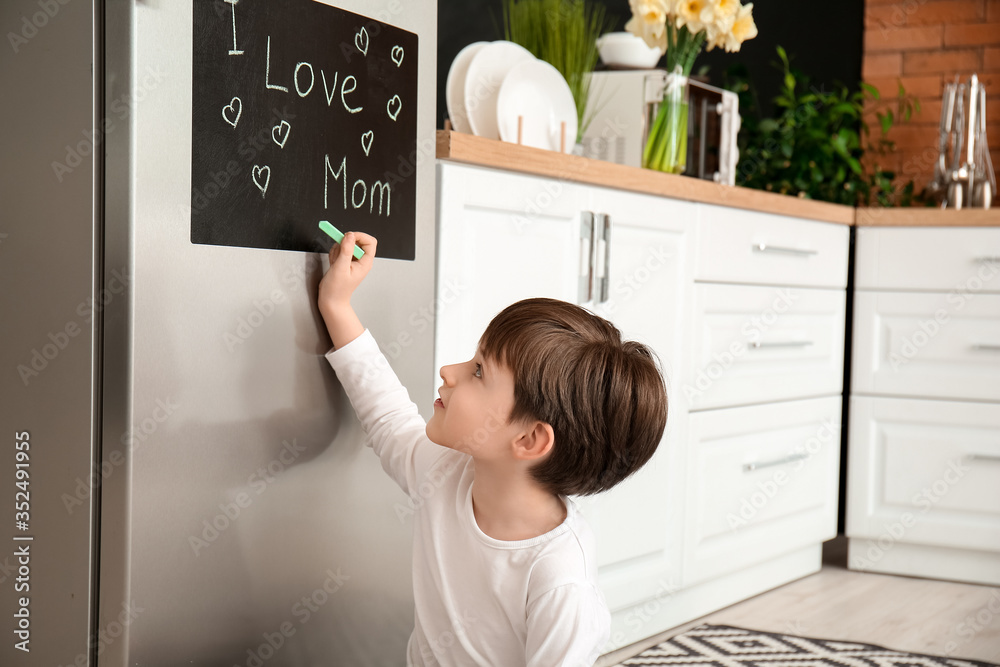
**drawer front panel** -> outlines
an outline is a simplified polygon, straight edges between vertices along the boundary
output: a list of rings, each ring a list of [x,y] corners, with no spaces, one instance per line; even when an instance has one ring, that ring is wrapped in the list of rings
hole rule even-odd
[[[685,585],[697,583],[833,537],[836,533],[841,409],[841,397],[829,397],[695,413],[690,418],[692,452],[689,467],[691,505],[688,511],[684,571]]]
[[[1000,400],[1000,295],[980,293],[969,297],[940,293],[917,293],[860,291],[855,293],[851,392],[865,394],[889,394],[903,396]]]
[[[896,542],[911,543],[1000,552],[1000,404],[872,397],[851,397],[849,441],[850,445],[847,533],[850,538],[869,538],[878,549],[861,550],[871,558],[891,549]]]
[[[849,243],[849,228],[845,225],[802,220],[789,217],[701,204],[699,214],[696,280],[716,282],[806,286],[840,288],[846,287]]]
[[[843,388],[843,370],[846,292],[841,290],[731,285],[700,284],[695,286],[694,327],[695,355],[691,378],[683,388],[693,410],[841,393]]]
[[[964,295],[982,292],[1000,292],[1000,228],[871,228],[859,227],[856,232],[856,288],[865,289],[937,290],[952,291]]]

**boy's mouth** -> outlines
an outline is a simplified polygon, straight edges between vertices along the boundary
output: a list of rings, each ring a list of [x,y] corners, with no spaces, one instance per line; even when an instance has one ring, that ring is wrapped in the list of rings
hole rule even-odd
[[[439,407],[443,408],[445,407],[442,399],[440,397],[435,400],[434,405],[435,407]]]

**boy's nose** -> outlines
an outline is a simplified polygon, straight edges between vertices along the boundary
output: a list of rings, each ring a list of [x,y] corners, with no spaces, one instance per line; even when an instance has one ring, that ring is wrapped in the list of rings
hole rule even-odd
[[[440,376],[444,382],[446,386],[450,386],[452,382],[451,378],[455,377],[454,376],[454,365],[450,365],[446,366],[442,366],[440,372]]]

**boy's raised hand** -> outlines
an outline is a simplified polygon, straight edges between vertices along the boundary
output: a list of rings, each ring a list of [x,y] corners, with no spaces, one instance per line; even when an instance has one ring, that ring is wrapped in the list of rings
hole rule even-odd
[[[349,302],[354,291],[371,269],[376,253],[377,240],[368,234],[357,232],[346,232],[342,243],[335,243],[329,252],[330,266],[319,285],[318,307],[326,323],[335,347],[340,348],[361,334],[364,329]],[[363,257],[359,260],[352,257],[356,243],[364,252]]]
[[[342,243],[334,243],[329,254],[330,266],[319,285],[319,307],[322,312],[331,312],[350,305],[350,298],[354,291],[371,269],[376,252],[377,240],[372,236],[359,232],[346,232]],[[359,245],[365,253],[360,260],[353,258],[355,244]]]

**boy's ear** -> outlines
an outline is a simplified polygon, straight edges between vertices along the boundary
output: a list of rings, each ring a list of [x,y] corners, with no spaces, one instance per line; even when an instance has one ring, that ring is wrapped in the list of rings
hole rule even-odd
[[[528,424],[526,428],[513,443],[513,454],[516,459],[529,461],[536,460],[545,456],[551,451],[554,445],[554,431],[550,424],[540,421],[535,421]]]

